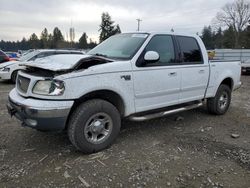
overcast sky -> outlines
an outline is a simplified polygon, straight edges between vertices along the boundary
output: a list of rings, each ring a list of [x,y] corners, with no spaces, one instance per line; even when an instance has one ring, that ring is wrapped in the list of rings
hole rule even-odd
[[[101,12],[108,12],[116,23],[120,25],[122,32],[131,31],[135,31],[137,28],[137,24],[136,19],[139,18],[143,20],[141,23],[141,30],[146,31],[170,31],[172,27],[176,32],[184,32],[193,33],[200,32],[204,25],[209,25],[216,14],[225,4],[233,2],[233,0],[160,0],[40,0],[0,0],[0,40],[20,40],[24,37],[28,38],[32,33],[36,33],[39,37],[42,30],[46,27],[51,33],[55,26],[59,27],[65,38],[71,25],[71,20],[76,33],[76,41],[81,36],[82,32],[86,32],[89,37],[98,40],[98,31],[101,19]]]

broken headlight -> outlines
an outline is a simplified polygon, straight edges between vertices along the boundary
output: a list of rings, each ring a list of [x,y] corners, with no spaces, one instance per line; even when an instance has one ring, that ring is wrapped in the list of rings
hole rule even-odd
[[[58,96],[63,94],[65,89],[64,84],[64,82],[59,80],[45,80],[41,81],[38,81],[33,88],[33,93],[36,94],[41,95]]]
[[[9,72],[10,70],[10,68],[6,66],[7,67],[5,67],[1,69],[0,70],[4,72]]]

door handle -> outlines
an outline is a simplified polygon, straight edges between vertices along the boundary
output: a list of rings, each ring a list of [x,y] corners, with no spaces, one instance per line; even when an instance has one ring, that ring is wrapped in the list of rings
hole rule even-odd
[[[177,74],[177,72],[172,72],[167,75],[171,76],[176,76]]]
[[[202,74],[206,71],[204,70],[199,70],[199,73]]]

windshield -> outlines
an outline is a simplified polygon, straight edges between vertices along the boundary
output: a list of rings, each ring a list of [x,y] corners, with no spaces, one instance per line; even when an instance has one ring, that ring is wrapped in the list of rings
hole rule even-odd
[[[144,42],[148,36],[148,34],[140,33],[136,33],[138,34],[123,34],[115,35],[109,38],[87,53],[87,54],[92,55],[103,56],[108,58],[121,59],[131,59]]]
[[[28,61],[29,60],[33,57],[39,53],[39,51],[35,50],[37,51],[33,51],[24,55],[21,57],[20,57],[19,61]]]

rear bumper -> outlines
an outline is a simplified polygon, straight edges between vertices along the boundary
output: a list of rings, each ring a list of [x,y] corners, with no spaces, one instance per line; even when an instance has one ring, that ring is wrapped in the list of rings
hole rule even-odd
[[[41,130],[45,130],[52,131],[61,130],[65,129],[67,119],[74,101],[59,101],[41,100],[37,99],[25,98],[21,96],[17,93],[14,88],[9,95],[9,100],[7,105],[8,111],[11,116],[15,115],[14,116],[22,122],[22,125]]]

